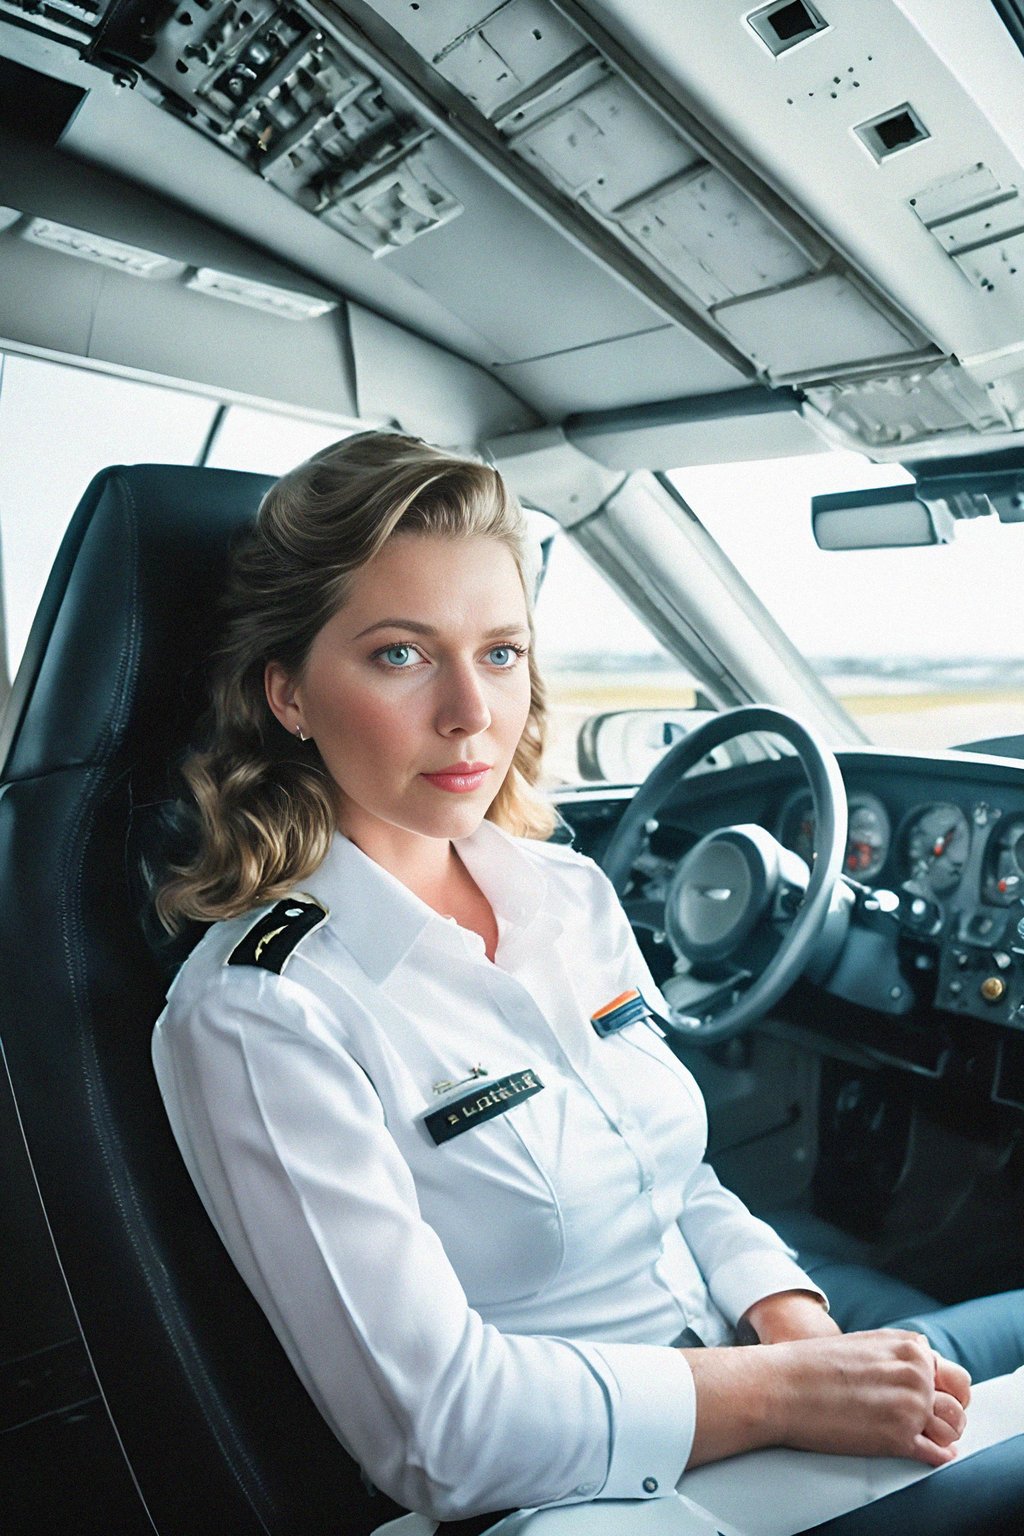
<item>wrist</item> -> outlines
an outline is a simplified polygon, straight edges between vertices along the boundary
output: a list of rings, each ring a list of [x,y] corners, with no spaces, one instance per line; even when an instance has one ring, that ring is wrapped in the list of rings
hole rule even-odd
[[[799,1388],[794,1374],[800,1366],[791,1344],[783,1342],[757,1353],[770,1367],[765,1376],[763,1407],[763,1444],[776,1446],[793,1444],[793,1416],[799,1400]]]
[[[694,1380],[696,1403],[694,1440],[687,1465],[691,1468],[743,1452],[779,1443],[778,1419],[788,1395],[783,1384],[787,1366],[780,1350],[733,1350],[721,1347],[682,1351],[689,1362]]]
[[[757,1301],[743,1314],[737,1327],[737,1342],[755,1342],[749,1336],[751,1332],[756,1336],[756,1341],[770,1344],[798,1338],[833,1335],[841,1331],[830,1316],[824,1298],[816,1292],[794,1290],[772,1294]]]

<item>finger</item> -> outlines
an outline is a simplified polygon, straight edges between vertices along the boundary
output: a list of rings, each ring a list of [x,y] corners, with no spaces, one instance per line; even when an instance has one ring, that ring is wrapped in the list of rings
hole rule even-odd
[[[953,1431],[957,1439],[962,1435],[966,1426],[967,1417],[959,1400],[948,1394],[937,1391],[933,1404],[932,1410],[935,1415],[947,1423]]]
[[[933,1413],[926,1422],[921,1433],[933,1443],[944,1448],[951,1446],[959,1437],[952,1425],[944,1418]]]
[[[948,1393],[957,1399],[964,1408],[968,1406],[971,1394],[971,1378],[968,1372],[961,1366],[935,1353],[935,1380],[936,1390]]]
[[[934,1467],[946,1465],[956,1457],[956,1449],[954,1445],[944,1447],[937,1444],[922,1433],[915,1436],[912,1446],[911,1455],[913,1459]]]

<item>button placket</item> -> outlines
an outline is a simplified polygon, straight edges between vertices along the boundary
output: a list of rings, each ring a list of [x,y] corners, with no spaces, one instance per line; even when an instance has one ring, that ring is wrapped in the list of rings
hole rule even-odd
[[[566,1029],[561,1037],[527,982],[490,965],[486,981],[492,999],[508,1022],[518,1031],[522,1029],[525,1013],[534,1026],[540,1026],[546,1038],[550,1058],[569,1071],[598,1107],[611,1130],[627,1149],[636,1167],[638,1193],[648,1198],[650,1224],[658,1231],[658,1223],[653,1200],[655,1170],[645,1149],[642,1129],[632,1115],[630,1108],[606,1082],[608,1062],[598,1055],[602,1043],[590,1030],[573,1033]],[[556,989],[556,996],[574,999],[575,993],[563,971],[562,986]],[[547,981],[553,968],[544,974]]]

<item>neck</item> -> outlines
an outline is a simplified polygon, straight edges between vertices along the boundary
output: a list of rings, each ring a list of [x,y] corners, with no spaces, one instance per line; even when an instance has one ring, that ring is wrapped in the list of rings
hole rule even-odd
[[[447,839],[429,837],[394,827],[375,828],[369,834],[358,828],[350,828],[342,823],[341,830],[361,851],[421,898],[427,900],[426,891],[442,887],[451,875],[458,862],[452,843]]]
[[[488,959],[494,961],[498,940],[498,929],[490,904],[465,867],[451,841],[427,837],[392,827],[374,827],[369,835],[363,830],[342,825],[341,829],[364,853],[396,878],[424,903],[440,914],[454,917],[463,927],[476,932],[483,938]]]

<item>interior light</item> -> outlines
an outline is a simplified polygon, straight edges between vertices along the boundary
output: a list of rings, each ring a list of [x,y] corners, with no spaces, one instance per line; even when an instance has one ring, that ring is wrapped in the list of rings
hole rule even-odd
[[[336,301],[319,298],[207,268],[199,268],[188,281],[187,286],[215,297],[242,304],[292,320],[307,320],[317,318],[337,308]]]
[[[43,246],[143,278],[166,277],[180,274],[184,269],[184,264],[148,250],[42,218],[32,218],[24,232],[24,238]]]

